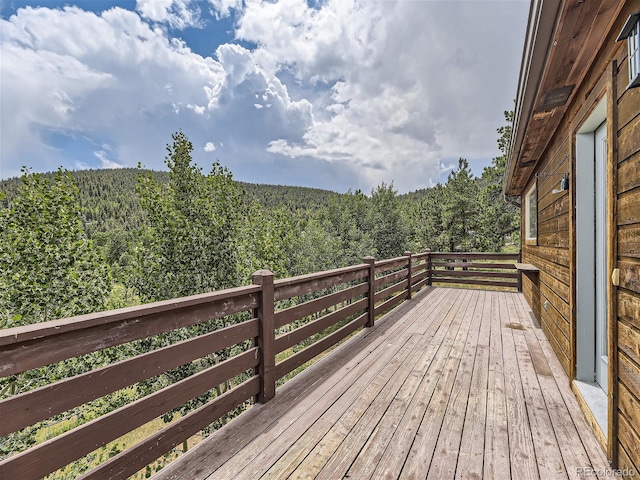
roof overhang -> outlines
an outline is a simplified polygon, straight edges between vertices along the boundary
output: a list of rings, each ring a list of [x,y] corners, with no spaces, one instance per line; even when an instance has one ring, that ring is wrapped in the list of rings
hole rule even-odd
[[[507,160],[503,189],[507,195],[521,195],[537,165],[544,154],[568,107],[572,103],[577,91],[625,2],[621,0],[588,1],[580,0],[532,0],[531,4],[519,79],[512,131]]]

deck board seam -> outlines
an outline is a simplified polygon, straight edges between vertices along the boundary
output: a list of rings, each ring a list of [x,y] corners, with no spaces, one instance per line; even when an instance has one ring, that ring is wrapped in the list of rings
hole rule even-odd
[[[461,390],[457,395],[462,395],[466,390],[467,394],[467,401],[470,390],[472,378],[470,374],[468,380],[465,378],[467,369],[463,369],[464,365],[465,356],[472,356],[473,359],[470,370],[472,374],[477,352],[477,344],[480,334],[480,329],[482,322],[482,311],[477,319],[480,297],[485,293],[479,292],[473,305],[472,319],[469,328],[456,374],[445,412],[445,418],[452,415],[460,417],[455,408],[455,403],[451,403],[455,398],[454,391]],[[460,447],[462,440],[462,431],[464,427],[464,419],[466,416],[469,402],[465,401],[464,408],[464,412],[461,417],[462,423],[459,430],[460,435],[457,444],[457,453],[452,473],[455,476]],[[445,436],[439,434],[435,450],[438,451],[438,445]],[[443,463],[443,455],[438,455],[438,462]],[[433,467],[433,459],[428,473],[432,475],[431,470]],[[436,472],[437,477],[444,477],[440,472]],[[448,434],[451,435],[453,429],[449,428]],[[470,347],[473,347],[473,354],[470,353]],[[457,437],[457,431],[453,440]]]
[[[482,319],[478,339],[478,347],[484,346],[484,349],[477,349],[471,374],[470,391],[469,400],[478,404],[472,403],[471,410],[467,407],[462,428],[458,459],[456,463],[455,474],[455,479],[482,478],[484,467],[484,455],[488,397],[488,375],[490,355],[489,345],[491,334],[491,302],[486,300],[493,295],[489,292],[484,292],[482,306]],[[473,472],[474,460],[479,457],[479,469]],[[461,465],[459,456],[468,455],[468,461]],[[479,431],[474,435],[475,427],[479,427],[481,440],[477,438]],[[478,453],[478,457],[474,457],[474,450]],[[476,422],[479,416],[480,423]]]
[[[560,361],[554,354],[551,343],[530,318],[531,311],[522,293],[429,287],[378,321],[373,328],[362,331],[279,389],[278,396],[266,404],[254,406],[153,478],[160,480],[169,478],[196,479],[314,478],[321,480],[342,478],[346,473],[353,478],[508,478],[547,478],[557,472],[554,478],[578,478],[578,467],[592,467],[603,472],[610,466],[583,417]]]

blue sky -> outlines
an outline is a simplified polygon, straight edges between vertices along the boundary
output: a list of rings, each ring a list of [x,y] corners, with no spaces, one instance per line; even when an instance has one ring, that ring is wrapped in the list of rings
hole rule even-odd
[[[193,158],[206,172],[215,159],[231,169],[236,179],[249,182],[311,186],[339,191],[360,188],[367,192],[384,180],[403,193],[443,182],[459,157],[466,157],[476,175],[498,154],[496,129],[503,124],[503,111],[513,107],[529,2],[476,0],[459,1],[281,0],[109,0],[26,1],[0,0],[0,179],[18,175],[23,164],[35,171],[50,171],[62,166],[68,169],[135,167],[139,162],[149,168],[164,169],[165,146],[175,131],[182,128],[194,145]]]

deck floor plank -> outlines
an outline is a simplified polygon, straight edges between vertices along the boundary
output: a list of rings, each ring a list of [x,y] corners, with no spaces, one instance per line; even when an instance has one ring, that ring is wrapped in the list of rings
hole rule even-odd
[[[366,356],[360,360],[358,368],[345,378],[341,379],[339,388],[334,388],[317,397],[313,405],[303,404],[294,407],[285,414],[282,423],[289,435],[281,435],[280,431],[259,438],[254,442],[254,451],[261,451],[247,464],[246,452],[242,452],[238,457],[222,467],[220,472],[215,473],[223,478],[256,478],[269,471],[267,478],[288,473],[291,466],[297,466],[317,443],[345,409],[352,406],[349,416],[357,416],[365,398],[373,397],[409,352],[409,347],[413,341],[418,341],[411,336],[421,325],[412,321],[403,330],[387,336]],[[277,462],[288,467],[279,473],[277,467],[271,468]],[[341,376],[341,372],[336,372],[332,375]],[[291,446],[292,434],[295,441]],[[426,309],[430,311],[429,306],[425,305]],[[352,376],[358,377],[353,381]],[[291,418],[300,414],[296,419]]]
[[[551,478],[560,480],[568,478],[560,450],[538,378],[530,350],[525,336],[528,326],[520,322],[522,329],[511,328],[514,343],[519,371],[522,382],[525,403],[529,421],[540,478],[544,479]],[[521,318],[512,297],[508,297],[507,307],[511,318]]]
[[[449,323],[450,327],[446,330],[441,338],[434,337],[429,344],[438,344],[437,356],[431,364],[427,373],[422,379],[417,391],[389,442],[392,447],[386,449],[376,466],[373,477],[378,478],[398,478],[413,444],[414,439],[421,424],[438,383],[457,334],[457,323]],[[452,310],[451,313],[456,314],[458,310]]]
[[[406,399],[401,397],[390,412],[385,412],[382,425],[378,425],[369,439],[364,449],[360,453],[347,473],[348,478],[368,478],[372,475],[392,437],[393,433],[402,419],[410,402],[415,396],[423,379],[430,376],[429,372],[441,368],[440,363],[429,362],[426,368],[416,369],[414,380],[409,386],[410,392]],[[460,327],[459,323],[455,322],[456,309],[451,309],[446,318],[447,328],[442,339],[434,336],[428,344],[429,354],[437,352],[442,359],[442,350],[451,349],[453,345],[453,336]],[[420,415],[424,411],[418,411]],[[397,445],[393,444],[394,450]],[[335,476],[326,478],[337,478]]]
[[[485,292],[485,297],[482,302],[482,320],[477,343],[467,406],[462,433],[459,456],[456,462],[456,479],[465,479],[482,478],[485,446],[485,435],[487,419],[487,406],[491,327],[491,301],[486,298],[491,295]]]
[[[329,461],[322,461],[321,470],[317,478],[330,480],[347,475],[352,478],[369,478],[378,463],[417,391],[422,380],[427,374],[428,369],[432,367],[434,359],[441,348],[447,348],[446,336],[449,331],[455,316],[454,302],[445,304],[439,313],[442,322],[420,322],[425,327],[432,325],[437,328],[423,328],[419,334],[429,336],[431,340],[425,348],[423,339],[413,355],[409,356],[406,368],[407,374],[401,386],[397,390],[391,386],[387,395],[376,399],[376,403],[349,433],[346,437],[341,438],[339,446],[330,456]],[[376,425],[372,432],[370,424],[375,421]],[[312,452],[319,456],[324,452]]]
[[[389,402],[406,377],[406,373],[411,360],[411,356],[416,354],[416,346],[420,344],[418,337],[414,335],[408,342],[402,356],[396,354],[391,362],[385,365],[380,365],[380,372],[363,393],[350,396],[341,397],[342,402],[334,404],[336,408],[328,412],[330,416],[323,417],[312,425],[298,440],[295,446],[287,451],[268,471],[264,478],[304,478],[309,476],[313,478],[322,467],[327,458],[333,454],[344,438],[348,436],[358,424],[371,422],[374,412]],[[356,443],[352,442],[349,447],[356,448]]]
[[[378,324],[374,329],[366,330],[350,341],[350,345],[340,346],[340,355],[330,355],[314,366],[313,372],[310,368],[298,375],[295,382],[289,382],[278,390],[278,395],[266,405],[253,405],[250,415],[242,415],[216,433],[216,442],[205,445],[204,442],[192,450],[191,454],[198,457],[198,462],[191,462],[185,465],[175,463],[163,470],[162,478],[174,480],[183,479],[202,478],[202,472],[214,472],[227,463],[235,460],[242,466],[250,461],[249,452],[258,452],[270,443],[271,439],[280,438],[289,428],[295,417],[303,414],[310,407],[300,400],[323,398],[331,391],[345,391],[362,373],[356,368],[366,358],[388,343],[388,336],[400,336],[408,329],[413,327],[412,316],[417,312],[435,306],[449,298],[434,289],[424,299],[429,301],[417,306],[404,305],[390,315],[386,322]],[[384,360],[392,357],[394,351],[385,347]]]
[[[445,414],[445,420],[435,448],[435,454],[429,469],[428,478],[441,479],[454,479],[461,445],[464,422],[469,404],[469,397],[474,363],[478,347],[478,340],[482,323],[482,308],[485,292],[479,291],[477,301],[473,307],[472,320],[462,352],[462,356],[451,392]]]
[[[507,426],[506,393],[505,388],[502,337],[502,324],[501,320],[498,295],[491,295],[491,329],[489,370],[487,388],[487,418],[486,423],[483,477],[489,479],[498,478],[511,479],[508,430]]]
[[[315,478],[319,479],[436,478],[484,479],[505,478],[579,478],[578,468],[608,469],[606,456],[590,430],[572,392],[569,381],[544,334],[532,320],[530,310],[522,294],[517,293],[429,287],[368,329],[364,330],[277,390],[277,396],[267,404],[254,406],[154,476],[158,480],[199,479]]]
[[[531,325],[526,333],[530,342],[535,343],[543,351],[548,364],[550,375],[539,375],[539,380],[549,414],[551,418],[559,445],[563,446],[561,451],[569,478],[584,478],[584,475],[578,473],[577,467],[593,467],[598,474],[607,469],[608,463],[604,452],[588,425],[572,391],[567,377],[560,362],[553,352],[552,348],[541,329],[534,326],[530,316]],[[521,312],[527,312],[529,307],[523,297],[516,297],[520,302],[519,308]]]
[[[473,315],[473,304],[468,300],[465,304],[461,304],[459,311],[463,312],[460,319],[460,326],[454,339],[452,347],[447,357],[442,373],[432,371],[433,375],[440,376],[438,381],[411,448],[399,477],[405,479],[425,478],[431,464],[436,446],[445,418],[446,409],[454,384],[455,379],[462,356],[462,353]],[[477,292],[473,295],[477,297]]]
[[[503,355],[505,367],[509,367],[504,369],[507,406],[507,423],[509,438],[509,447],[512,478],[520,480],[535,479],[540,478],[534,450],[532,434],[529,422],[522,383],[521,373],[519,371],[512,330],[516,325],[520,325],[510,312],[507,303],[507,295],[500,292],[499,299],[501,318],[511,320],[502,323],[502,335]]]

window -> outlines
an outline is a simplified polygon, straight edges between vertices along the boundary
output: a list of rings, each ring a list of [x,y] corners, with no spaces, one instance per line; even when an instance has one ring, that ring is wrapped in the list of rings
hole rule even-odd
[[[627,88],[640,87],[640,12],[636,12],[630,16],[617,39],[618,42],[627,38],[628,50],[629,82],[630,82]]]
[[[535,181],[527,192],[525,196],[524,208],[525,222],[525,239],[528,244],[537,244],[537,187],[536,183]]]

